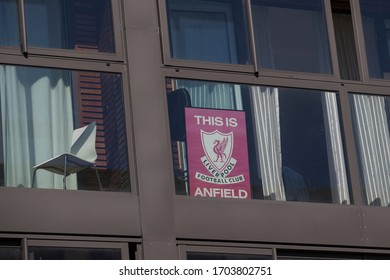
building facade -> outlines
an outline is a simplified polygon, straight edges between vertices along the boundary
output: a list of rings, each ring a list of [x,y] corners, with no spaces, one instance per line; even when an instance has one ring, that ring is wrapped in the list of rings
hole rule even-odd
[[[390,106],[390,4],[382,0],[41,0],[0,0],[0,103],[1,107],[0,192],[0,259],[364,259],[390,259],[390,226],[386,223],[390,217]],[[72,136],[73,131],[92,122],[96,123],[96,164],[73,174],[58,172],[58,165],[34,170],[36,166],[63,153],[72,153],[77,142]]]

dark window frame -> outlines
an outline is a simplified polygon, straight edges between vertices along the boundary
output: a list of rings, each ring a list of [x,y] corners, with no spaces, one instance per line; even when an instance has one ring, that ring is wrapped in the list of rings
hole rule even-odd
[[[29,46],[27,38],[26,15],[24,0],[19,0],[18,3],[19,13],[20,37],[21,45],[20,47],[0,46],[0,53],[10,54],[11,53],[18,55],[27,57],[32,56],[49,56],[63,58],[85,59],[107,61],[117,62],[124,61],[123,35],[121,26],[123,26],[121,12],[121,0],[110,0],[111,4],[113,32],[113,36],[115,51],[112,53],[81,51],[74,50],[38,47]]]

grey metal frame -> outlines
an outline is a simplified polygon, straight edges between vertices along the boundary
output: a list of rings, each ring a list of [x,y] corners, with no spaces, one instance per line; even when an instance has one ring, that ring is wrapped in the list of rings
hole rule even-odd
[[[236,246],[228,246],[225,244],[219,246],[215,244],[208,245],[200,244],[196,244],[192,245],[188,244],[178,245],[179,259],[186,260],[188,252],[211,253],[233,254],[256,255],[266,255],[273,259],[277,258],[275,257],[273,248],[263,248],[259,247],[259,248],[241,245],[240,247]]]
[[[364,43],[361,22],[357,14],[359,10],[358,0],[351,0],[360,71],[362,81],[341,81],[338,69],[336,45],[332,28],[330,0],[324,0],[334,75],[307,74],[259,69],[258,77],[254,66],[218,65],[210,63],[172,60],[169,56],[169,43],[164,0],[114,0],[117,15],[115,31],[123,49],[123,56],[114,57],[97,54],[91,56],[68,51],[28,49],[29,54],[27,58],[17,49],[4,47],[0,48],[0,64],[6,64],[121,73],[123,80],[125,114],[132,193],[8,188],[0,188],[0,235],[15,236],[31,236],[44,240],[60,235],[63,240],[86,241],[135,240],[137,245],[137,257],[148,259],[177,259],[185,248],[211,250],[223,248],[228,251],[233,247],[247,252],[263,248],[274,252],[275,248],[311,249],[390,253],[390,226],[387,222],[390,218],[390,209],[382,207],[363,206],[349,101],[349,94],[354,92],[383,95],[389,95],[390,81],[369,79],[364,49]],[[169,132],[168,110],[165,85],[165,78],[179,78],[281,87],[303,88],[338,92],[342,116],[342,125],[346,143],[346,154],[353,197],[353,205],[343,205],[253,200],[248,201],[191,197],[175,195]],[[29,238],[25,238],[24,243],[30,242]]]
[[[123,25],[122,20],[121,0],[111,0],[114,31],[115,47],[115,53],[104,53],[80,52],[72,50],[32,47],[28,45],[27,36],[27,30],[25,17],[25,0],[17,0],[18,4],[20,37],[21,45],[19,50],[16,48],[0,47],[0,53],[9,53],[10,48],[12,52],[21,54],[26,57],[32,55],[36,55],[64,57],[64,58],[68,57],[83,59],[87,58],[108,61],[124,61],[123,36],[121,25]]]
[[[368,75],[368,69],[364,49],[364,41],[360,17],[358,0],[351,0],[351,4],[359,63],[362,81],[353,81],[341,80],[337,60],[337,53],[333,27],[330,1],[324,0],[328,28],[333,70],[334,75],[305,74],[293,72],[273,71],[259,69],[259,77],[241,74],[235,74],[233,68],[228,71],[206,71],[199,69],[197,64],[189,62],[183,67],[177,63],[172,66],[168,62],[162,69],[162,77],[192,79],[210,81],[230,82],[244,84],[312,89],[338,92],[342,116],[342,125],[345,137],[348,166],[353,198],[353,205],[330,205],[311,203],[307,204],[299,203],[259,201],[239,201],[223,199],[210,199],[180,196],[174,197],[176,234],[178,238],[185,240],[212,240],[216,241],[233,240],[245,242],[279,242],[291,244],[308,244],[344,246],[354,246],[362,248],[376,247],[389,248],[390,243],[385,236],[390,233],[390,228],[385,221],[390,217],[390,211],[386,208],[363,206],[361,188],[349,102],[349,94],[355,92],[385,95],[389,88],[390,82],[382,80],[369,80]],[[300,227],[295,223],[299,219]]]
[[[121,253],[121,259],[126,260],[130,259],[130,253],[134,254],[136,256],[138,252],[138,245],[141,241],[140,239],[130,238],[118,238],[96,237],[75,236],[57,235],[34,235],[30,234],[26,235],[22,234],[0,234],[0,239],[12,238],[21,240],[21,251],[22,259],[28,259],[28,247],[32,246],[45,247],[77,248],[89,248],[116,249],[120,249]],[[136,251],[131,253],[129,249],[131,245]]]
[[[202,69],[209,69],[241,72],[252,73],[257,73],[258,69],[256,56],[255,55],[254,37],[251,21],[252,20],[250,7],[250,0],[245,0],[246,5],[245,6],[246,14],[248,18],[248,24],[246,27],[248,32],[250,52],[252,63],[251,65],[228,64],[218,63],[212,63],[197,61],[192,61],[177,59],[172,58],[170,52],[169,39],[168,20],[166,10],[167,12],[167,6],[165,0],[157,0],[160,12],[160,24],[162,33],[161,34],[161,40],[163,57],[163,61],[164,65],[178,66],[183,67],[194,67]]]
[[[73,248],[88,248],[93,249],[97,248],[102,249],[120,249],[121,253],[121,258],[124,260],[129,260],[129,250],[128,243],[122,242],[115,242],[97,241],[91,242],[93,241],[75,241],[63,240],[31,239],[27,239],[27,246],[26,251],[30,246],[45,247],[50,247]]]

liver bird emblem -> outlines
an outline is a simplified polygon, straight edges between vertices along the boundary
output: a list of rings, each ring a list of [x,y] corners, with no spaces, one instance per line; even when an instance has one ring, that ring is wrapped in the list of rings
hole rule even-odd
[[[228,139],[226,136],[222,141],[218,140],[216,140],[212,143],[214,144],[213,150],[214,152],[217,156],[216,160],[214,160],[214,162],[218,162],[219,159],[219,162],[225,162],[227,156],[225,152],[226,147],[228,143]]]
[[[201,129],[201,140],[202,144],[205,154],[209,162],[216,170],[221,171],[226,167],[230,160],[232,155],[234,141],[233,132],[226,133],[222,133],[217,130],[210,132],[206,132]]]

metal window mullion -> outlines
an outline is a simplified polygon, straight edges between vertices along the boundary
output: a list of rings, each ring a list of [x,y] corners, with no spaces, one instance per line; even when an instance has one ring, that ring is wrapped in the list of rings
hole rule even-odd
[[[258,77],[259,71],[257,60],[256,51],[255,38],[254,31],[253,18],[251,4],[251,0],[245,0],[246,4],[247,26],[249,38],[250,50],[253,66],[254,68],[254,72]]]
[[[353,27],[354,29],[355,43],[357,51],[357,56],[359,67],[360,81],[366,82],[370,80],[369,74],[369,70],[366,51],[364,34],[362,16],[361,16],[359,0],[350,0],[350,6],[351,10]]]
[[[23,55],[26,56],[27,56],[28,52],[27,41],[27,35],[26,26],[25,13],[24,0],[18,0],[19,20],[20,35],[21,45],[21,50]]]
[[[331,5],[330,0],[323,0],[323,4],[325,16],[327,32],[329,48],[331,59],[332,68],[333,74],[337,79],[340,79],[340,73],[339,60],[337,50],[337,46],[334,28],[332,9]]]
[[[350,194],[351,204],[358,206],[362,206],[364,200],[362,192],[362,185],[359,168],[358,161],[357,149],[357,145],[355,137],[353,120],[352,115],[352,110],[353,110],[350,99],[352,94],[345,87],[341,87],[339,91],[339,99],[341,111],[342,113],[341,124],[343,127],[345,143],[345,155],[347,159],[349,174]]]
[[[22,251],[22,258],[23,260],[27,260],[28,258],[28,243],[27,238],[23,238],[22,241],[22,247],[21,245]]]

